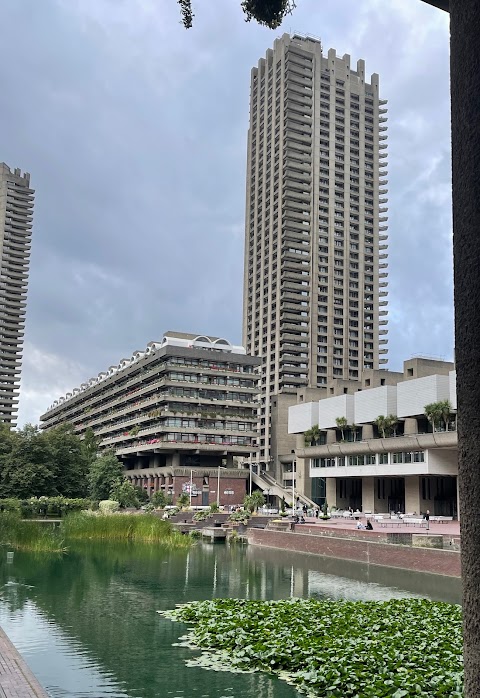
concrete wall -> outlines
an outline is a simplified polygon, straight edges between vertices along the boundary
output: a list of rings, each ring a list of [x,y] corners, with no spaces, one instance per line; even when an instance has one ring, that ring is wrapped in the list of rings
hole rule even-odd
[[[348,424],[354,423],[354,396],[345,394],[335,397],[327,398],[318,402],[319,407],[318,424],[321,429],[332,429],[336,428],[336,417],[346,417]]]
[[[310,402],[306,403],[302,403],[291,406],[288,411],[288,433],[291,434],[304,432],[309,429],[314,425],[318,424],[319,404],[318,402]]]
[[[450,399],[450,381],[448,375],[430,375],[418,379],[405,381],[397,385],[397,417],[404,417],[424,414],[425,405],[443,400]]]
[[[372,422],[380,415],[387,416],[391,414],[394,415],[397,413],[397,390],[396,386],[384,386],[355,393],[354,404],[355,412],[354,416],[356,424],[362,424],[368,422]]]
[[[248,540],[251,545],[270,547],[282,550],[289,550],[348,560],[364,562],[370,565],[379,565],[449,576],[450,577],[460,577],[460,553],[455,551],[413,547],[376,542],[375,536],[371,534],[371,540],[365,540],[364,535],[356,540],[330,536],[313,535],[307,532],[303,533],[280,532],[253,528],[248,530]]]

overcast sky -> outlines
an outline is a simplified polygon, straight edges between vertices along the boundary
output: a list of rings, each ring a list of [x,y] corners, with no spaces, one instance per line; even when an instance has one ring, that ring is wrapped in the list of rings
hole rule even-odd
[[[398,369],[403,359],[418,353],[451,358],[453,351],[448,24],[447,15],[416,0],[298,0],[295,14],[276,32],[243,21],[239,0],[195,0],[195,27],[187,32],[180,24],[177,0],[3,0],[0,6],[1,63],[0,160],[31,173],[36,200],[19,423],[34,421],[57,397],[171,329],[225,336],[234,342],[241,343],[246,141],[249,104],[250,70],[282,31],[310,32],[321,39],[325,48],[366,60],[366,73],[379,72],[382,98],[389,99],[390,279],[390,368]]]

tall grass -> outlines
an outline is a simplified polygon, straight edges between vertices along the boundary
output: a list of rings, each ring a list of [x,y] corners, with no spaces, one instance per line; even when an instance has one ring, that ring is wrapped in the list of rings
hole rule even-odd
[[[0,545],[8,546],[14,549],[35,552],[61,552],[66,550],[62,536],[59,530],[48,524],[43,524],[36,522],[22,520],[18,512],[4,512],[0,514]]]
[[[188,547],[191,543],[190,538],[175,531],[171,523],[149,514],[124,514],[92,515],[92,513],[80,512],[66,516],[62,524],[62,531],[65,539],[85,539],[126,541],[156,543],[171,548]]]

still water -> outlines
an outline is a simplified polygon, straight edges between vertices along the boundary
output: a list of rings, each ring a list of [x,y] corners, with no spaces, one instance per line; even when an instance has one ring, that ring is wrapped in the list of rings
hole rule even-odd
[[[185,660],[192,657],[192,652],[186,648],[172,646],[185,631],[185,626],[163,619],[156,612],[188,601],[224,597],[267,599],[315,596],[319,598],[382,599],[417,595],[455,602],[460,598],[459,581],[320,558],[274,550],[263,550],[253,547],[201,544],[188,551],[165,552],[150,546],[90,545],[72,549],[67,556],[36,556],[16,552],[12,564],[7,564],[5,550],[0,550],[0,623],[52,698],[292,698],[299,695],[292,687],[268,675],[218,673],[184,665]]]

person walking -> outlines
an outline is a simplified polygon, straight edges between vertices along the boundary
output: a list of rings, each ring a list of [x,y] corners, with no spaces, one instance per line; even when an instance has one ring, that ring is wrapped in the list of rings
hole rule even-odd
[[[424,516],[424,518],[426,521],[426,528],[427,532],[429,530],[429,526],[430,514],[429,510],[427,510]]]

